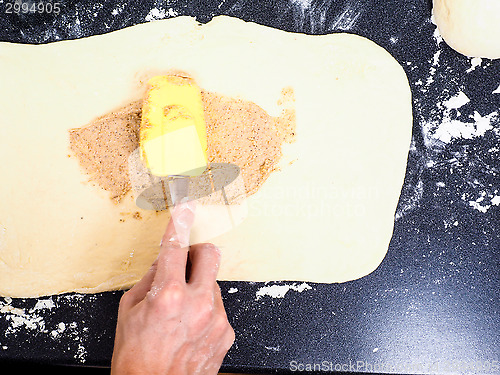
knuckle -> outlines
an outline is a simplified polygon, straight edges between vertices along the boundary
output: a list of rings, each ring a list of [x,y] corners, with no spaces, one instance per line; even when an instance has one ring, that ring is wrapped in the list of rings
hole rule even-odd
[[[205,285],[201,284],[202,285],[197,285],[196,288],[197,297],[200,302],[203,306],[210,307],[211,310],[213,310],[214,300],[214,295],[213,290],[209,289]]]
[[[185,294],[185,288],[179,283],[171,282],[166,284],[153,294],[153,303],[158,306],[162,310],[167,310],[171,311],[182,308],[184,304]]]
[[[210,330],[214,328],[214,307],[210,304],[205,303],[201,303],[196,306],[196,311],[191,322],[194,332],[206,332],[207,329]]]
[[[163,290],[163,293],[161,294],[163,299],[170,304],[175,305],[181,304],[183,302],[185,291],[183,286],[178,283],[174,282],[175,283],[170,283],[165,286]]]
[[[208,324],[212,319],[213,313],[213,305],[212,305],[208,303],[203,303],[198,307],[197,318],[197,322],[200,324],[204,326]]]

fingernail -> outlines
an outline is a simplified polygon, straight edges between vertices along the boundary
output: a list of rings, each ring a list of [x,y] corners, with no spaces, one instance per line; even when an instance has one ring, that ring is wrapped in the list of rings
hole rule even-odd
[[[175,221],[175,224],[180,226],[185,229],[186,229],[191,225],[195,208],[195,204],[191,201],[181,202],[176,206],[175,211],[173,216]]]
[[[189,198],[188,197],[184,197],[180,202],[184,207],[184,208],[189,210],[192,212],[194,212],[196,208],[196,200],[189,200]]]
[[[174,217],[174,224],[177,230],[178,232],[179,230],[180,229],[187,229],[189,226],[191,219],[192,212],[188,210],[184,209],[181,211],[176,213]]]

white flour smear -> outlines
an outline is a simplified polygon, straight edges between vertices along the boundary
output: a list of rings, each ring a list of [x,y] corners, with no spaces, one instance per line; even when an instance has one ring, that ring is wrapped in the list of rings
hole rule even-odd
[[[67,350],[71,350],[75,360],[81,363],[85,363],[87,358],[87,351],[81,340],[89,330],[82,321],[60,321],[54,322],[51,318],[53,310],[57,310],[59,305],[63,305],[67,307],[77,307],[77,302],[83,300],[84,296],[77,294],[69,294],[71,295],[53,296],[38,299],[33,307],[29,308],[22,308],[18,307],[18,300],[7,297],[0,299],[0,319],[4,320],[7,324],[7,328],[0,339],[0,350],[8,350],[9,346],[1,341],[3,337],[11,342],[11,336],[16,337],[27,334],[38,337],[43,336],[46,342],[54,341],[57,342],[71,343]],[[25,299],[20,301],[24,303]],[[87,299],[92,297],[86,296]]]
[[[292,284],[279,284],[267,285],[260,288],[256,293],[256,300],[260,299],[261,297],[266,296],[273,298],[284,298],[285,296],[290,290],[301,293],[305,290],[309,290],[313,288],[306,283],[297,284],[296,282]]]
[[[160,20],[165,18],[169,18],[177,16],[178,14],[173,8],[165,9],[157,8],[153,8],[148,14],[145,18],[146,21],[151,22],[149,21]]]
[[[476,88],[470,85],[468,76],[481,74],[491,63],[488,59],[468,58],[468,64],[451,79],[443,76],[443,66],[447,66],[451,58],[456,59],[466,59],[462,56],[456,55],[450,56],[449,49],[436,27],[433,34],[435,46],[427,62],[428,70],[426,75],[420,75],[412,85],[421,93],[416,104],[417,110],[413,113],[420,125],[424,149],[422,152],[413,140],[410,151],[419,161],[419,169],[410,185],[405,186],[403,193],[404,198],[400,203],[396,215],[396,221],[418,207],[424,195],[428,193],[422,176],[427,169],[433,176],[442,176],[442,180],[436,182],[434,194],[440,194],[445,190],[451,200],[445,204],[458,205],[484,214],[494,207],[499,206],[500,179],[498,177],[498,158],[500,138],[500,86],[479,96],[467,93]],[[490,110],[483,104],[498,102],[498,106],[490,106]],[[458,222],[450,218],[449,223]]]

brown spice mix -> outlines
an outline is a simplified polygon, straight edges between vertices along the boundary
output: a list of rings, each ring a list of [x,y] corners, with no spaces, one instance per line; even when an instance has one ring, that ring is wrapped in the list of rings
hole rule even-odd
[[[293,88],[284,88],[278,104],[284,106],[281,115],[274,118],[256,104],[252,102],[207,92],[202,92],[202,99],[204,104],[208,146],[207,153],[209,163],[232,163],[240,167],[248,196],[254,194],[262,185],[273,171],[277,170],[277,165],[282,155],[282,144],[295,141],[296,118],[293,106],[294,99]],[[110,193],[110,198],[118,204],[131,189],[128,173],[128,158],[133,151],[139,147],[139,131],[141,122],[142,100],[138,100],[98,118],[86,126],[69,130],[70,148],[85,172],[89,175],[89,179]]]

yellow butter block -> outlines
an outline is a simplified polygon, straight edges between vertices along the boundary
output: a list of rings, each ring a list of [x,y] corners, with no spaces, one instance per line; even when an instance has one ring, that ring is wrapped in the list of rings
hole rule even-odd
[[[140,139],[141,157],[152,174],[159,176],[179,175],[190,176],[200,175],[207,168],[207,158],[206,154],[207,146],[206,127],[204,117],[204,111],[200,89],[191,78],[178,76],[156,76],[149,80],[150,87],[145,98],[142,110],[142,118],[140,130]]]
[[[196,130],[195,126],[186,126],[154,138],[144,143],[144,153],[148,156],[149,166],[151,173],[157,176],[179,175],[190,176],[196,176],[202,174],[207,167],[206,158]]]

